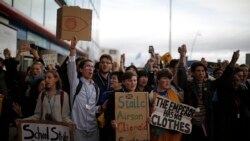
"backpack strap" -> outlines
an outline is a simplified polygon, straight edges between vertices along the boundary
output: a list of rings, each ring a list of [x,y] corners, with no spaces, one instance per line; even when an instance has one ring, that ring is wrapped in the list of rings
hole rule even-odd
[[[43,91],[41,97],[41,105],[43,102],[44,98],[46,94],[45,91]]]
[[[72,105],[70,105],[70,109],[72,109],[76,96],[78,95],[82,87],[82,82],[79,77],[79,82],[76,88],[76,91],[73,98]]]
[[[96,92],[96,105],[98,103],[100,94],[100,90],[97,84],[96,83],[92,84],[94,85]]]
[[[64,99],[64,92],[65,91],[61,90],[60,100],[61,106],[61,114],[62,112]]]
[[[40,119],[42,119],[43,107],[43,101],[46,94],[45,91],[42,91],[41,96],[41,115]]]
[[[64,100],[64,92],[65,91],[61,90],[60,97],[61,110],[61,114],[62,112]],[[41,114],[42,116],[43,108],[43,101],[46,94],[44,90],[41,95]]]
[[[247,79],[246,84],[247,88],[250,89],[250,79]]]
[[[77,95],[78,95],[82,87],[82,83],[83,84],[81,80],[80,79],[79,77],[79,82],[76,88],[76,91],[73,98],[72,105],[70,105],[70,109],[72,109],[74,103]],[[97,84],[96,83],[92,84],[94,85],[96,92],[96,104],[98,102],[100,93],[100,90]]]

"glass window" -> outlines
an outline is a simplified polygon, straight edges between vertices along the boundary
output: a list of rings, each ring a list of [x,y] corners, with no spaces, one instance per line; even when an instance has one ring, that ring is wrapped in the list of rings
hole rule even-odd
[[[20,11],[27,16],[32,18],[34,20],[42,25],[43,24],[44,12],[44,0],[13,0],[13,7],[14,7]]]
[[[32,1],[31,14],[31,18],[33,19],[42,25],[43,25],[44,11],[44,0],[34,0]]]
[[[12,0],[2,0],[4,1],[8,4],[12,6]]]
[[[73,6],[75,4],[75,0],[65,0],[66,4],[69,6]]]
[[[112,49],[110,49],[109,52],[109,54],[116,54],[117,53],[116,50]]]
[[[49,0],[45,0],[45,21],[44,25],[46,28],[47,29],[53,33],[56,34],[56,24],[57,20],[56,22],[57,16],[57,10],[59,7],[59,6],[55,1]]]
[[[13,3],[13,7],[14,7],[26,15],[30,17],[31,15],[30,16],[31,12],[31,4],[32,0],[14,0]]]

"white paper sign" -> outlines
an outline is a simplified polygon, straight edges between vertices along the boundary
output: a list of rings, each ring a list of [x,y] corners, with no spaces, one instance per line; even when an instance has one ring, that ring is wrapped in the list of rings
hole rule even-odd
[[[23,122],[22,124],[21,122],[21,140],[24,141],[70,141],[70,134],[69,127],[64,125],[53,124],[37,123],[27,123]]]
[[[194,107],[184,104],[180,103],[176,103],[172,101],[165,97],[158,95],[155,102],[155,110],[152,114],[150,120],[150,124],[156,126],[181,132],[182,133],[186,134],[190,134],[192,130],[192,127],[191,120],[194,114],[196,109]]]
[[[57,54],[44,54],[42,55],[45,65],[50,65],[51,63],[54,67],[57,62]]]

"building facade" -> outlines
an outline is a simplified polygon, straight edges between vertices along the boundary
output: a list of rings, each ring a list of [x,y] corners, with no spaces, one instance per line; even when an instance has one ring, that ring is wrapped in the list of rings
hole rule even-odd
[[[79,41],[77,45],[78,55],[83,56],[95,61],[99,59],[99,54],[100,50],[99,43],[99,36],[100,4],[100,0],[0,0],[0,33],[1,31],[0,44],[2,44],[0,50],[1,54],[4,48],[10,48],[12,52],[12,56],[15,56],[16,50],[20,41],[30,41],[34,42],[39,49],[39,51],[49,53],[50,50],[53,53],[57,52],[58,61],[59,63],[63,61],[65,57],[69,54],[70,45],[68,41],[64,41],[57,38],[56,35],[57,9],[64,5],[69,6],[78,6],[81,8],[92,9],[92,26],[91,41]],[[25,59],[22,61],[29,61],[29,59]]]

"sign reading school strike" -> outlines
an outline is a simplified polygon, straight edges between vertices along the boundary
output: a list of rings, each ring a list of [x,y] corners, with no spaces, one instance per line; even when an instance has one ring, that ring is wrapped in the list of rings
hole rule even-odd
[[[29,120],[25,121],[21,121],[21,124],[18,131],[19,131],[18,136],[19,134],[19,141],[71,141],[75,140],[73,138],[72,132],[70,132],[69,128],[65,123],[57,122],[40,121],[34,120]]]
[[[191,120],[196,110],[194,107],[184,104],[180,103],[176,103],[172,101],[165,97],[158,95],[155,102],[155,110],[152,114],[150,120],[150,124],[156,126],[181,132],[182,133],[186,134],[190,134],[192,130],[192,127]]]
[[[148,93],[139,92],[133,93],[121,93],[117,92],[119,93],[115,93],[115,118],[118,128],[117,126],[116,133],[116,141],[127,141],[131,140],[144,141],[148,141],[150,140],[149,131],[149,122],[148,124],[147,119],[149,116]]]

